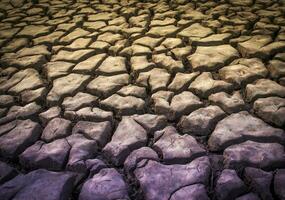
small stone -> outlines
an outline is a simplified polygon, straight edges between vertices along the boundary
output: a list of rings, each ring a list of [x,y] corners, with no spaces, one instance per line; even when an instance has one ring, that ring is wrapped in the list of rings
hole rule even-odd
[[[73,190],[75,179],[75,174],[67,172],[53,172],[42,169],[38,169],[40,170],[33,171],[27,174],[23,175],[19,175],[13,179],[0,186],[0,194],[2,199],[4,200],[15,199],[13,200],[33,199],[50,200],[67,199],[71,198],[71,194]]]
[[[100,102],[101,105],[109,109],[115,110],[118,113],[122,115],[128,115],[138,113],[143,111],[145,106],[145,102],[141,99],[136,97],[130,96],[123,97],[117,94],[113,94],[113,95],[104,100]]]
[[[8,39],[13,37],[18,31],[19,33],[20,28],[11,28],[7,29],[2,29],[0,32],[0,38],[4,39],[2,38],[4,38]],[[16,1],[18,0],[14,0],[12,1]]]
[[[46,142],[49,142],[54,140],[57,139],[65,137],[71,134],[71,122],[62,118],[54,118],[49,122],[43,131],[41,138],[43,140]]]
[[[18,52],[16,53],[4,54],[1,59],[1,63],[4,65],[11,66],[16,66],[19,68],[23,69],[30,68],[41,69],[41,68],[47,61],[45,56],[43,55],[37,55],[21,56],[17,54]],[[37,49],[34,50],[37,51]]]
[[[252,140],[266,142],[276,142],[285,143],[285,135],[283,130],[276,128],[272,127],[264,122],[260,119],[252,116],[246,111],[243,111],[238,113],[232,114],[219,122],[209,138],[208,143],[209,149],[212,151],[217,151],[222,150],[228,146],[248,140]]]
[[[91,104],[91,105],[95,103],[96,102],[98,98],[95,96],[91,95],[87,93],[80,92],[75,95],[76,96],[70,97],[66,97],[63,102],[62,105],[65,111],[71,111],[78,110],[80,108],[87,106]]]
[[[80,28],[76,28],[76,29],[60,39],[60,42],[67,43],[69,43],[74,40],[80,37],[83,37],[91,33],[87,31]]]
[[[43,100],[43,98],[46,93],[46,88],[42,87],[43,88],[39,88],[34,90],[26,90],[21,93],[21,101],[26,104],[35,101]]]
[[[275,97],[266,97],[268,98],[263,98],[257,99],[254,103],[253,107],[256,114],[266,122],[274,124],[280,127],[284,126],[285,124],[285,117],[284,119],[285,113],[285,98]]]
[[[129,82],[129,75],[127,74],[118,74],[120,75],[108,76],[102,76],[100,75],[90,82],[87,86],[87,90],[88,90],[93,94],[100,96],[104,96],[105,97],[109,96],[113,93],[120,89],[123,86],[128,84]]]
[[[129,84],[129,85],[122,87],[117,93],[122,96],[133,96],[141,98],[146,98],[147,94],[146,93],[146,89],[143,87],[141,87],[134,85]]]
[[[1,79],[0,83],[4,82],[4,81],[8,80],[8,77],[12,75],[18,71],[18,68],[14,67],[8,67],[4,69],[1,69],[0,71],[0,75],[4,77],[2,78]]]
[[[240,56],[236,49],[229,45],[220,45],[218,46],[212,46],[206,47],[202,46],[198,46],[194,54],[191,55],[187,57],[188,60],[193,68],[194,71],[214,71],[220,68],[229,63]]]
[[[106,42],[114,45],[117,41],[122,40],[124,39],[122,35],[121,34],[117,34],[109,32],[106,32],[102,34],[97,37],[97,40]]]
[[[144,159],[151,160],[159,161],[159,158],[156,152],[150,148],[148,147],[143,147],[133,151],[127,158],[124,163],[124,169],[129,175],[139,166],[137,166],[140,161]]]
[[[169,163],[185,163],[189,162],[195,158],[200,156],[205,155],[205,151],[192,136],[188,135],[179,135],[175,128],[171,126],[169,126],[160,131],[155,132],[154,137],[154,142],[153,147],[158,153],[162,155],[162,158],[164,162]]]
[[[41,110],[42,109],[41,106],[40,106],[34,102],[33,102],[23,106],[12,106],[9,110],[6,116],[6,117],[0,119],[0,124],[2,124],[11,121],[15,119],[24,119],[37,115]]]
[[[134,150],[146,145],[147,139],[147,132],[135,121],[129,117],[123,117],[122,121],[119,124],[114,134],[113,135],[111,142],[110,142],[104,147],[103,152],[106,156],[108,156],[113,163],[117,166],[122,165],[129,154]]]
[[[235,171],[235,170],[226,169],[224,170],[223,170],[217,181],[215,189],[215,191],[217,195],[217,199],[220,200],[234,199],[235,198],[246,192],[247,189],[245,185],[242,181],[238,176]]]
[[[273,197],[271,193],[271,188],[270,190],[272,179],[273,181],[273,176],[272,172],[266,172],[260,169],[250,167],[246,167],[248,168],[245,168],[244,173],[245,178],[249,183],[251,188],[253,188],[253,191],[260,195],[262,199],[271,200],[273,200]]]
[[[103,41],[98,41],[98,40],[96,41],[90,45],[89,44],[89,48],[92,48],[101,53],[102,51],[102,53],[107,50],[107,49],[111,47],[112,46],[108,43]]]
[[[55,62],[56,61],[62,61],[73,62],[77,63],[82,61],[86,59],[91,56],[94,52],[92,49],[83,49],[81,50],[71,51],[65,50],[61,50],[56,54],[52,56],[51,61]]]
[[[207,106],[209,107],[201,108],[199,109],[194,111],[190,114],[188,116],[184,116],[182,117],[177,125],[182,132],[185,133],[196,135],[201,135],[205,136],[210,134],[218,122],[226,116],[226,115],[222,109],[217,106]]]
[[[154,63],[148,61],[147,56],[132,56],[130,60],[131,64],[131,68],[132,72],[138,73],[146,71],[148,71],[153,68],[155,67]]]
[[[165,115],[169,118],[171,118],[171,114],[173,117],[173,114],[170,107],[170,102],[174,94],[173,92],[167,91],[158,91],[151,96],[151,100],[153,104],[153,108],[156,114],[161,114]]]
[[[234,169],[242,168],[247,166],[252,167],[259,168],[267,170],[269,169],[273,169],[284,166],[285,162],[285,155],[284,148],[281,144],[275,143],[260,143],[251,141],[247,141],[240,144],[233,145],[224,150],[223,157],[224,155],[224,166],[227,168],[236,168]]]
[[[27,38],[15,38],[13,39],[5,46],[1,48],[1,52],[14,52],[20,49],[21,48],[26,47],[24,46],[28,45],[29,41]]]
[[[152,20],[150,24],[150,27],[159,26],[170,25],[175,23],[175,19],[167,17],[168,18],[166,18],[162,20]]]
[[[13,129],[19,124],[23,121],[20,120],[16,120],[12,121],[8,123],[4,124],[0,126],[1,127],[0,132],[0,136],[1,136],[7,133]]]
[[[86,138],[94,140],[98,143],[100,147],[104,147],[111,137],[112,133],[112,127],[110,122],[109,121],[103,122],[94,122],[82,121],[78,121],[74,127],[73,126],[72,134],[83,134]]]
[[[0,95],[0,107],[9,107],[15,103],[15,100],[13,96],[9,95]]]
[[[54,119],[55,118],[60,117],[61,109],[60,107],[52,107],[47,110],[39,114],[39,117],[43,125],[46,126],[50,120]]]
[[[189,38],[190,41],[196,41],[209,35],[213,33],[213,32],[210,28],[206,27],[203,26],[198,23],[195,23],[190,26],[184,29],[180,32],[177,35],[181,37],[185,37]]]
[[[73,134],[66,138],[66,140],[71,147],[71,148],[69,152],[68,161],[66,165],[66,169],[77,172],[81,173],[85,173],[88,169],[86,164],[86,160],[89,159],[94,158],[97,152],[97,142],[93,140],[90,140],[84,137],[84,135],[80,134]]]
[[[120,55],[123,56],[136,56],[151,55],[152,52],[150,48],[145,46],[134,44],[131,46],[127,47],[122,50],[121,49]]]
[[[50,170],[62,170],[65,166],[71,147],[67,141],[66,139],[60,139],[53,141],[50,143],[45,143],[41,141],[36,142],[36,143],[25,150],[19,157],[21,165],[28,169],[32,169],[43,168]]]
[[[94,70],[98,68],[98,67],[103,61],[106,57],[107,55],[104,53],[103,53],[91,57],[77,64],[73,69],[74,72],[83,73],[87,73],[94,72]]]
[[[108,56],[96,70],[99,74],[108,75],[113,75],[122,73],[126,73],[127,72],[126,65],[126,59],[123,57],[114,57]]]
[[[114,13],[102,12],[100,13],[93,14],[88,16],[88,21],[93,21],[97,22],[98,21],[107,21],[112,19],[116,17],[118,15]]]
[[[41,8],[32,8],[28,10],[27,13],[29,15],[36,15],[41,13],[45,11]]]
[[[277,42],[273,42],[267,45],[262,47],[259,51],[260,51],[262,56],[266,58],[268,58],[273,55],[284,51],[285,45],[285,41],[275,41]],[[279,28],[277,25],[277,29]]]
[[[24,70],[22,70],[14,74],[8,81],[0,82],[0,91],[5,92],[3,91],[8,91],[13,93],[18,94],[23,91],[29,89],[33,89],[43,86],[43,82],[40,77],[39,73],[34,69],[30,68]]]
[[[76,26],[76,22],[75,24],[72,20],[70,23],[67,23],[59,24],[56,29],[58,31],[69,31],[75,28]],[[65,15],[68,14],[66,15],[74,13],[74,11],[70,11],[66,13],[65,14]]]
[[[155,54],[157,55],[153,55],[152,58],[153,62],[169,71],[170,73],[174,73],[179,71],[183,71],[184,70],[184,66],[182,62],[183,61],[179,61],[175,60],[170,56],[168,56],[164,54]]]
[[[182,43],[182,39],[178,38],[166,38],[160,45],[166,48],[166,49],[170,49],[169,50],[177,47],[182,46],[183,42]]]
[[[17,36],[29,37],[33,38],[41,36],[46,34],[50,32],[52,27],[44,25],[29,25],[25,26],[18,34],[17,32]]]
[[[40,136],[42,130],[39,124],[28,119],[29,120],[24,120],[22,121],[18,120],[16,121],[16,125],[8,132],[0,136],[0,153],[2,157],[15,159],[14,158],[21,153],[28,147],[38,140]]]
[[[83,27],[86,27],[88,30],[91,29],[94,31],[104,27],[107,25],[106,22],[102,21],[98,21],[94,22],[85,22],[83,23]]]
[[[236,112],[238,112],[244,109],[245,109],[245,103],[239,91],[234,91],[232,95],[228,94],[229,93],[222,92],[211,94],[208,98],[211,102],[217,105],[223,109],[223,110],[229,114]]]
[[[269,62],[268,69],[270,73],[271,77],[275,78],[279,78],[280,77],[285,76],[285,62],[284,62],[277,60],[272,60]]]
[[[173,193],[182,187],[199,183],[202,184],[207,184],[210,173],[210,163],[208,157],[201,157],[196,159],[190,163],[182,165],[181,164],[169,165],[165,165],[155,161],[151,160],[143,160],[139,163],[139,167],[134,171],[135,176],[141,186],[142,194],[146,200],[160,200],[169,199]]]
[[[231,38],[231,34],[229,33],[223,33],[219,34],[214,34],[209,36],[196,41],[194,42],[199,46],[212,46],[221,45],[227,43],[228,43],[229,39]]]
[[[18,58],[19,57],[29,56],[38,55],[43,55],[48,57],[51,54],[46,45],[37,45],[35,46],[22,48],[22,49],[16,52]]]
[[[104,199],[108,200],[119,199],[129,199],[128,194],[128,190],[127,185],[123,179],[122,175],[119,174],[115,169],[111,168],[104,168],[106,169],[101,169],[99,173],[94,175],[91,179],[89,179],[83,184],[82,189],[79,196],[79,200],[91,200],[95,197],[98,199]]]
[[[74,65],[73,63],[66,62],[60,61],[56,61],[58,62],[49,62],[45,64],[44,70],[48,79],[49,80],[53,80],[62,76],[68,75],[69,72]]]
[[[172,90],[173,91],[179,91],[189,86],[189,85],[199,74],[199,72],[194,72],[189,74],[185,73],[183,73],[177,72],[175,76],[171,83],[168,85],[168,89]]]
[[[235,61],[229,66],[224,67],[218,71],[221,78],[222,79],[226,81],[234,84],[238,86],[243,86],[249,83],[254,81],[259,78],[265,78],[268,73],[268,71],[260,59],[254,58],[250,59],[240,59]]]
[[[71,120],[79,120],[92,121],[99,122],[104,121],[108,121],[112,122],[113,120],[113,113],[108,111],[105,111],[95,107],[86,107],[76,111],[65,111],[64,113],[64,117]]]
[[[172,99],[170,106],[171,110],[173,114],[170,113],[169,118],[172,119],[176,119],[180,117],[181,115],[188,114],[195,110],[196,109],[201,108],[203,104],[197,96],[190,92],[186,91],[174,96]]]
[[[94,175],[99,173],[101,169],[108,168],[108,166],[102,161],[98,159],[89,159],[87,160],[86,161],[86,166],[88,170],[89,168],[89,176],[90,178],[94,176]]]
[[[264,35],[257,35],[255,36],[254,36],[250,39],[244,42],[238,43],[238,45],[237,47],[240,52],[241,53],[243,57],[254,57],[258,56],[258,54],[261,48],[266,45],[272,42],[272,38],[270,36]]]
[[[249,101],[253,101],[257,99],[258,98],[262,98],[266,97],[273,96],[285,97],[285,87],[280,85],[274,81],[267,79],[260,79],[258,80],[252,84],[248,84],[246,87],[246,100]]]
[[[79,49],[87,48],[91,41],[91,38],[79,38],[75,39],[71,44],[65,46],[65,48],[70,49],[78,50]]]
[[[200,75],[190,84],[189,89],[197,94],[202,97],[207,97],[213,93],[215,93],[223,91],[231,91],[233,88],[232,84],[226,82],[221,80],[214,80],[212,74],[209,72],[204,72]]]
[[[139,85],[146,87],[150,86],[151,91],[154,92],[158,90],[166,89],[167,84],[170,79],[170,74],[166,71],[168,70],[157,68],[155,68],[147,72],[144,72],[140,73],[136,81]]]
[[[135,25],[139,27],[145,27],[147,22],[148,19],[149,21],[149,16],[148,14],[144,14],[142,13],[141,15],[137,16],[133,16],[129,19],[129,23],[132,25]]]
[[[148,133],[153,134],[155,130],[156,131],[159,130],[165,127],[167,123],[167,118],[163,115],[159,115],[149,114],[137,115],[138,114],[130,116],[145,129]]]
[[[35,38],[33,38],[33,43],[36,45],[42,44],[46,44],[50,45],[55,43],[59,41],[60,37],[61,37],[66,33],[62,31],[55,31],[51,33],[50,34]]]
[[[185,47],[175,48],[171,50],[171,53],[173,53],[176,59],[181,59],[187,56],[191,53],[192,49],[192,47],[191,46],[187,46]]]
[[[160,27],[152,27],[147,33],[147,35],[156,37],[161,36],[174,36],[177,31],[178,29],[179,31],[178,27],[177,27],[173,25],[166,25],[168,26],[164,26],[163,29]]]
[[[47,96],[47,101],[51,104],[55,104],[59,102],[65,95],[69,95],[74,93],[80,89],[83,85],[89,78],[91,76],[87,75],[84,75],[71,73],[71,74],[68,75],[57,79],[53,81],[53,86]]]
[[[229,42],[232,46],[237,47],[237,44],[243,42],[247,41],[247,40],[251,39],[251,36],[242,35],[242,36],[236,38],[230,39],[230,42]]]

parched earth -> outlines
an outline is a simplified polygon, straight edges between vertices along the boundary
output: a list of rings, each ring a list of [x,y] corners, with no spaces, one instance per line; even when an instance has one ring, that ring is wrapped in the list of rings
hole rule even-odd
[[[276,0],[223,0],[219,1],[189,0],[77,0],[1,0],[0,7],[0,175],[0,200],[7,200],[177,200],[263,200],[285,200],[285,11],[285,2]]]

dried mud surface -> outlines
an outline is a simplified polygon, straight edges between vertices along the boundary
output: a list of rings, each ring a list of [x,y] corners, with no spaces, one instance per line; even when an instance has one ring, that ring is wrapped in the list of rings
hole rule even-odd
[[[152,0],[148,1],[128,0],[41,0],[37,1],[11,0],[1,0],[0,5],[0,178],[0,200],[23,199],[59,200],[68,199],[91,200],[128,200],[209,200],[256,200],[285,199],[285,10],[285,1],[269,0],[228,0],[216,1],[194,0]]]

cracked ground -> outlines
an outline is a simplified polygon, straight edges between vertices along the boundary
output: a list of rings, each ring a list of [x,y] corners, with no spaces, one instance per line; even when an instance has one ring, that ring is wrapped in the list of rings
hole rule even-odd
[[[285,3],[277,0],[225,0],[217,1],[195,0],[150,0],[146,1],[132,0],[32,0],[1,0],[0,5],[0,178],[0,200],[206,200],[285,200]]]

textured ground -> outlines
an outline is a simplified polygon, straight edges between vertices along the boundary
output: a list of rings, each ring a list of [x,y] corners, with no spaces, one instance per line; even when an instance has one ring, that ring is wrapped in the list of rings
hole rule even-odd
[[[260,0],[228,0],[216,1],[194,0],[190,3],[186,0],[155,0],[149,1],[127,0],[96,0],[92,1],[50,0],[29,1],[15,0],[1,0],[0,7],[0,152],[0,199],[5,200],[57,200],[61,199],[100,200],[130,199],[143,200],[205,200],[209,199],[226,200],[258,200],[285,199],[285,10],[285,6],[280,1]]]

